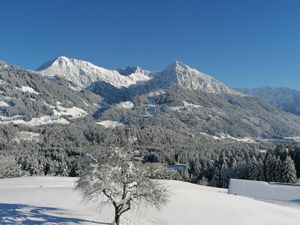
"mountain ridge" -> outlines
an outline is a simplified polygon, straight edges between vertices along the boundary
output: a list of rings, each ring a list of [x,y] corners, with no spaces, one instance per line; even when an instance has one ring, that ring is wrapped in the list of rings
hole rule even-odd
[[[61,56],[47,63],[45,63],[36,71],[46,76],[58,76],[66,79],[72,82],[81,88],[85,88],[94,83],[98,81],[103,81],[109,83],[115,87],[119,88],[126,87],[136,84],[138,82],[142,82],[149,79],[149,71],[144,70],[140,69],[129,75],[125,76],[119,73],[118,70],[109,70],[102,67],[97,66],[89,62],[81,60],[68,58],[64,56]]]
[[[176,60],[160,72],[146,72],[148,81],[136,82],[127,86],[114,86],[106,80],[100,80],[100,78],[108,78],[111,73],[127,79],[133,74],[145,71],[138,67],[128,67],[121,70],[122,76],[117,70],[111,71],[92,65],[96,68],[95,77],[97,72],[111,72],[100,76],[99,80],[86,87],[79,87],[71,80],[66,79],[65,74],[60,76],[54,73],[44,74],[39,71],[29,71],[16,66],[1,67],[0,74],[0,124],[12,123],[17,125],[30,124],[37,126],[50,122],[44,119],[58,119],[53,122],[66,124],[87,122],[94,125],[109,124],[122,124],[122,130],[132,126],[138,129],[145,127],[157,127],[164,129],[178,130],[182,129],[192,134],[204,133],[211,137],[218,135],[222,137],[232,137],[242,139],[246,137],[260,138],[279,137],[293,137],[300,136],[300,117],[282,111],[254,97],[249,96],[226,86],[226,85],[210,76],[203,73]],[[65,68],[74,69],[72,64],[80,62],[75,67],[75,73],[86,68],[80,65],[91,67],[88,62],[67,59],[65,56],[45,65],[55,64],[63,73]],[[66,70],[68,76],[87,76],[87,74],[73,73],[73,70]],[[116,80],[117,84],[123,84]]]
[[[276,87],[264,86],[264,87],[248,89],[237,89],[240,91],[244,93],[258,98],[284,111],[298,115],[300,115],[300,91],[298,90],[293,89],[284,87]]]
[[[81,88],[85,88],[89,86],[96,86],[93,84],[104,82],[116,88],[129,88],[133,86],[141,86],[145,85],[146,89],[162,86],[168,86],[174,83],[176,83],[183,87],[195,90],[200,89],[206,92],[223,95],[229,94],[230,95],[238,95],[242,96],[243,94],[233,89],[226,86],[226,85],[212,77],[197,70],[183,63],[176,60],[170,64],[163,70],[158,72],[152,72],[141,68],[137,66],[114,70],[109,70],[86,61],[75,59],[71,59],[64,56],[61,56],[51,61],[43,64],[37,71],[46,76],[52,76],[56,75],[73,82]]]

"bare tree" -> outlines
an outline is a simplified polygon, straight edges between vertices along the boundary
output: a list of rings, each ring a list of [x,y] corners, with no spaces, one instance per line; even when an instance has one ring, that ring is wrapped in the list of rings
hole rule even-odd
[[[148,178],[146,169],[139,161],[134,159],[127,154],[121,153],[119,149],[114,150],[116,151],[111,152],[109,156],[103,156],[99,159],[94,159],[85,170],[77,183],[77,187],[83,194],[85,198],[90,199],[99,198],[100,195],[105,196],[105,201],[99,199],[99,204],[101,205],[109,203],[113,205],[115,212],[115,216],[114,220],[116,225],[120,225],[120,219],[121,215],[131,209],[132,205],[144,202],[159,209],[163,205],[167,202],[167,189],[156,181],[154,181]]]

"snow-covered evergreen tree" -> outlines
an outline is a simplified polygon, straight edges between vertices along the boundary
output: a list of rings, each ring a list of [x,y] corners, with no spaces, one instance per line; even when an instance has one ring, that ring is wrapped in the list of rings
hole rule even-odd
[[[13,156],[2,156],[1,154],[0,159],[0,178],[2,178],[17,177],[21,175],[21,172],[20,167],[17,162]]]
[[[294,162],[291,158],[290,156],[287,156],[285,160],[282,162],[281,171],[281,181],[287,183],[295,183],[297,182],[297,178],[295,166]]]
[[[228,186],[229,180],[228,171],[229,171],[227,162],[224,160],[221,167],[220,171],[221,179],[221,187],[224,188]]]
[[[266,181],[271,182],[280,182],[281,178],[280,164],[281,160],[277,157],[273,155],[269,154],[271,155],[268,155],[265,163],[265,171]]]
[[[247,174],[248,172],[247,179],[252,180],[256,180],[261,181],[265,180],[264,173],[264,166],[262,161],[261,160],[257,161],[255,157],[252,157],[251,162],[249,162],[248,169]]]
[[[215,166],[214,173],[212,179],[210,183],[210,185],[217,187],[219,187],[224,188],[228,186],[229,180],[229,170],[228,165],[225,159],[224,160],[223,158],[219,160]]]

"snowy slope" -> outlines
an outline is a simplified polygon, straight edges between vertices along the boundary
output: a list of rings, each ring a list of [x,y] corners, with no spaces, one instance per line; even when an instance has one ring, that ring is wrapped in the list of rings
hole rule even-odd
[[[70,88],[70,82],[59,78],[53,79],[46,78],[37,73],[15,66],[0,67],[0,124],[12,124],[34,126],[44,125],[56,123],[68,124],[72,118],[73,119],[83,118],[97,110],[102,99],[101,97],[87,90],[79,91]]]
[[[171,199],[168,205],[164,207],[159,212],[153,209],[141,207],[131,212],[125,213],[121,221],[121,225],[202,225],[200,224],[211,225],[279,225],[285,224],[292,225],[298,225],[300,220],[300,210],[295,208],[291,208],[258,201],[252,199],[226,194],[226,190],[200,186],[182,182],[174,181],[162,181],[168,186],[171,194]],[[24,177],[26,178],[6,179],[0,180],[0,224],[24,224],[28,225],[53,224],[100,224],[110,225],[113,218],[111,208],[101,208],[101,214],[94,202],[82,202],[80,194],[73,189],[75,178],[51,177]]]
[[[81,60],[76,59],[72,59],[62,56],[61,56],[50,62],[46,63],[37,70],[44,75],[49,76],[58,76],[70,81],[82,88],[88,87],[90,85],[95,82],[99,82],[100,81],[105,82],[117,88],[126,87],[145,81],[149,80],[151,78],[149,76],[150,72],[137,67],[131,70],[128,68],[124,70],[109,70],[95,65],[89,62]]]
[[[210,93],[222,95],[234,95],[243,96],[243,94],[237,91],[226,86],[226,85],[210,76],[203,73],[180,62],[176,61],[168,66],[162,71],[155,75],[153,79],[150,83],[153,82],[153,86],[158,85],[163,87],[168,85],[172,83],[180,84],[179,85],[188,89],[195,90],[199,90]]]
[[[297,115],[300,115],[300,91],[281,87],[282,88],[268,87],[260,87],[262,88],[246,89],[241,89],[239,90],[249,95],[259,98],[264,101],[270,104],[287,112],[293,113]]]

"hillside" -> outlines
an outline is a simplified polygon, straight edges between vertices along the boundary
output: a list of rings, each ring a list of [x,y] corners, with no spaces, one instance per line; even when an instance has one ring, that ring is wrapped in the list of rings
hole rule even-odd
[[[292,113],[298,115],[300,115],[300,91],[287,88],[264,87],[263,87],[259,88],[249,89],[240,89],[240,91],[244,92],[244,93],[249,95],[254,96],[270,104],[275,107],[279,108],[287,112]]]
[[[300,213],[299,209],[276,205],[255,200],[248,198],[226,194],[226,189],[219,189],[190,184],[176,181],[163,181],[163,183],[169,187],[170,195],[170,200],[168,204],[159,211],[149,208],[140,207],[135,209],[131,212],[125,213],[122,221],[122,225],[192,225],[196,224],[217,225],[221,224],[226,225],[254,225],[280,225],[284,224],[295,225],[299,223],[300,217]],[[51,177],[25,177],[13,179],[4,179],[0,180],[0,224],[6,224],[17,225],[62,224],[68,225],[75,224],[82,224],[90,225],[95,224],[110,225],[112,220],[112,209],[107,207],[97,208],[94,202],[82,202],[81,196],[73,189],[75,179],[71,178]]]
[[[113,70],[106,69],[85,61],[63,57],[59,57],[39,67],[38,72],[47,77],[59,77],[67,80],[81,90],[86,89],[100,96],[103,100],[101,106],[92,116],[97,120],[97,124],[112,128],[119,126],[157,126],[175,129],[186,129],[193,133],[202,133],[214,136],[230,136],[243,139],[278,138],[300,136],[300,118],[296,116],[280,111],[264,102],[244,94],[229,87],[212,77],[178,61],[171,63],[163,70],[156,72],[147,71],[137,67],[128,67],[123,69]]]
[[[117,121],[129,126],[131,125],[144,126],[159,126],[174,129],[187,129],[194,133],[203,133],[211,135],[229,135],[238,138],[251,137],[255,139],[270,137],[299,136],[300,126],[300,117],[283,112],[255,98],[247,96],[228,95],[224,96],[214,94],[199,90],[192,90],[181,87],[178,85],[173,85],[153,92],[149,92],[134,97],[127,103],[131,107],[124,107],[124,102],[111,105],[107,110],[95,114],[96,118],[103,120]]]
[[[16,66],[6,65],[0,65],[0,124],[11,124],[33,126],[50,124],[55,123],[69,124],[75,119],[84,118],[98,109],[99,109],[102,99],[101,97],[87,90],[77,90],[71,82],[57,77],[44,77],[37,73]]]

